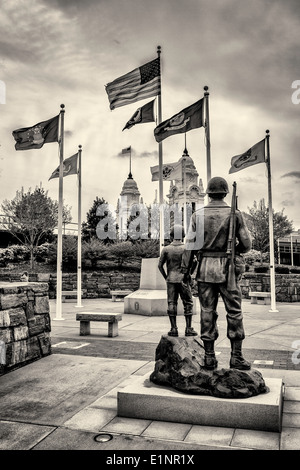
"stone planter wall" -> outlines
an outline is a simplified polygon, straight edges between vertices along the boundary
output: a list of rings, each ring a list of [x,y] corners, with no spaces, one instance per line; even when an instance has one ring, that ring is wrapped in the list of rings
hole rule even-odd
[[[82,273],[82,298],[110,298],[111,296],[110,291],[118,289],[131,290],[133,291],[139,289],[140,276],[140,272],[126,273],[122,273],[118,271],[97,271]],[[47,282],[49,285],[49,298],[52,299],[56,297],[56,273],[47,274],[42,273],[40,274],[29,274],[29,281],[34,282]],[[62,290],[77,290],[77,273],[63,273],[62,278]],[[21,274],[0,274],[0,281],[8,281],[13,282],[19,280]]]
[[[275,282],[276,300],[279,302],[300,302],[300,274],[275,274]],[[270,292],[270,275],[262,273],[244,273],[241,283],[242,292],[244,298],[249,298],[249,291],[257,291]]]
[[[110,291],[115,289],[138,290],[140,282],[140,272],[121,273],[120,271],[99,271],[92,272],[82,272],[82,282],[83,298],[111,298]],[[280,302],[300,302],[300,274],[275,274],[276,290],[276,300]],[[251,273],[247,272],[243,274],[241,285],[243,297],[249,299],[249,291],[270,291],[270,275],[263,273]],[[49,299],[55,298],[56,292],[56,273],[51,274],[30,274],[29,280],[32,282],[47,282],[49,285]],[[63,273],[62,286],[63,290],[77,290],[77,273]],[[0,281],[6,281],[13,282],[20,279],[20,274],[0,274]],[[197,293],[197,289],[195,289],[195,294]]]
[[[51,344],[50,333],[51,329],[49,309],[48,284],[44,283],[0,282],[0,375],[18,367],[23,366],[30,362],[51,354]]]

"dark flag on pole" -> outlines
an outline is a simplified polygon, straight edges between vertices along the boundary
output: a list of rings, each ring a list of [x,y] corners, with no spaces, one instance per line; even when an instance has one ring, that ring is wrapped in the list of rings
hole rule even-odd
[[[68,158],[63,161],[63,177],[78,173],[77,165],[78,159],[78,153],[76,153],[76,154]],[[59,176],[59,165],[54,171],[50,177],[49,180],[54,178],[58,178]]]
[[[154,100],[152,100],[152,101],[137,109],[136,111],[130,119],[122,130],[129,129],[132,127],[136,124],[142,123],[153,122],[155,121],[154,114]]]
[[[163,121],[160,125],[155,128],[154,133],[155,138],[157,142],[160,142],[166,138],[170,136],[175,134],[188,132],[192,129],[204,126],[203,119],[203,98],[192,105],[184,109],[169,119]]]
[[[105,88],[108,95],[111,110],[123,106],[154,96],[159,95],[161,91],[160,68],[160,60],[158,58],[126,74],[107,84]]]
[[[231,162],[231,168],[229,169],[229,173],[233,173],[241,170],[247,167],[260,163],[265,162],[265,138],[252,147],[242,154],[232,157]]]
[[[46,143],[54,142],[58,142],[58,131],[59,115],[44,122],[41,122],[31,127],[18,129],[13,131],[12,134],[16,142],[15,147],[16,150],[39,149]]]

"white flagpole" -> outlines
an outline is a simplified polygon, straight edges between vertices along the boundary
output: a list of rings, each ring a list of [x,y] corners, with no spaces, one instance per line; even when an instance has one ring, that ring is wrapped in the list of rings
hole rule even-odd
[[[62,225],[63,203],[63,155],[64,133],[64,112],[65,114],[64,104],[61,104],[60,119],[60,154],[59,177],[59,190],[58,213],[58,223],[57,246],[57,276],[56,299],[56,315],[55,320],[64,320],[62,317]]]
[[[205,123],[206,145],[206,151],[207,173],[207,184],[211,177],[211,153],[210,132],[209,111],[209,97],[208,86],[204,86],[204,90],[205,112]]]
[[[159,148],[159,194],[160,216],[160,253],[164,244],[164,224],[163,201],[163,153],[162,142],[158,142]],[[158,97],[158,121],[157,125],[161,124],[162,120],[162,108],[161,91]],[[161,46],[157,46],[157,52],[159,59],[161,52]],[[160,73],[161,76],[161,70]]]
[[[184,203],[183,210],[183,225],[185,234],[187,234],[187,210],[186,205],[187,201],[186,194],[187,187],[186,182],[186,157],[188,154],[186,146],[186,132],[185,135],[185,147],[183,155],[183,188],[184,194],[183,205]]]
[[[276,302],[275,279],[275,269],[274,246],[273,223],[272,195],[271,180],[271,168],[270,157],[269,130],[266,130],[267,154],[267,158],[268,182],[268,199],[269,221],[269,239],[270,261],[270,276],[271,298],[271,308],[268,312],[279,312],[276,308]]]
[[[81,177],[81,159],[82,147],[83,146],[79,145],[78,156],[78,238],[77,261],[77,303],[76,307],[82,307],[82,291],[81,284],[82,280],[81,261],[82,256],[81,239],[81,182],[82,184]]]
[[[291,241],[290,239],[291,245],[291,266],[294,266],[293,251],[293,236],[292,234],[290,235]]]

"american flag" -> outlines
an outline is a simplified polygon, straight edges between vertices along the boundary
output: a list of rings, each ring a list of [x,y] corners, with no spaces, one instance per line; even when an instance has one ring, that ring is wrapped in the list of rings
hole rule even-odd
[[[124,106],[149,97],[160,95],[161,91],[160,68],[160,59],[156,58],[155,60],[151,61],[140,67],[118,78],[112,82],[106,85],[106,90],[110,104],[110,109],[112,110],[118,107]]]

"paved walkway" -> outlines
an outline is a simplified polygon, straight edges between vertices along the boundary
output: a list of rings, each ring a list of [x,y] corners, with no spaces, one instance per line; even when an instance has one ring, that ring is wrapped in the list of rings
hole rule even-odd
[[[63,320],[56,319],[55,301],[50,301],[52,324],[52,355],[9,373],[1,377],[0,406],[0,450],[55,450],[148,451],[155,455],[155,451],[165,451],[191,454],[199,450],[300,450],[300,360],[300,304],[277,304],[278,312],[269,312],[270,306],[251,304],[249,300],[243,302],[245,331],[244,352],[247,359],[267,378],[281,378],[285,385],[282,433],[220,427],[214,427],[138,419],[122,418],[117,416],[117,391],[141,377],[152,372],[154,366],[155,350],[161,336],[169,330],[168,317],[150,317],[125,313],[119,325],[119,337],[107,338],[107,323],[91,323],[91,336],[79,337],[79,324],[75,318],[78,311],[123,312],[123,301],[113,302],[109,299],[83,300],[83,307],[77,308],[74,302],[63,303]],[[218,324],[220,333],[216,346],[220,367],[228,367],[230,347],[226,334],[226,319],[223,304],[220,302]],[[179,333],[184,335],[184,316],[178,316]],[[192,321],[195,329],[199,330],[199,307]],[[111,440],[102,443],[103,434],[108,434]]]

